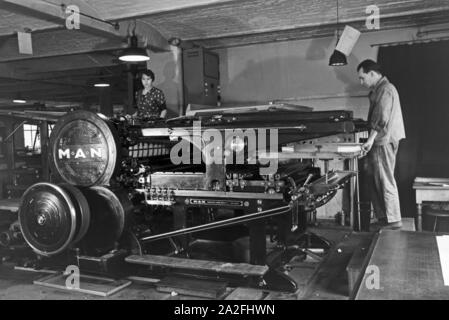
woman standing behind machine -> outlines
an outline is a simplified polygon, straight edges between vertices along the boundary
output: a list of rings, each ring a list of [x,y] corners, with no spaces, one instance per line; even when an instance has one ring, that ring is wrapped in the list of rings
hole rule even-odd
[[[155,78],[154,72],[148,69],[141,72],[140,77],[143,89],[136,92],[136,96],[137,110],[133,115],[133,117],[136,117],[142,120],[153,120],[166,117],[167,110],[166,105],[166,100],[163,91],[153,86]]]

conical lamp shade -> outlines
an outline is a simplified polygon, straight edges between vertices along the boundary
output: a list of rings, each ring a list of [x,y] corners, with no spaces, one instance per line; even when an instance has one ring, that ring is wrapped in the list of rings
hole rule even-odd
[[[130,47],[124,50],[122,54],[120,55],[119,60],[126,62],[139,62],[146,61],[150,60],[150,58],[147,54],[145,49],[141,48],[138,47],[137,42],[137,38],[134,34],[131,38],[131,40]]]
[[[339,51],[338,50],[334,50],[334,51],[330,58],[329,62],[329,66],[342,66],[347,65],[347,59],[345,55]]]

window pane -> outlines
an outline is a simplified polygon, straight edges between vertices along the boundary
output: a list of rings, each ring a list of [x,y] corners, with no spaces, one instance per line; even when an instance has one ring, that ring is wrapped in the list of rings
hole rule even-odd
[[[40,140],[40,136],[41,135],[37,135],[37,128],[38,129],[37,125],[24,124],[23,126],[24,134],[24,147],[35,151],[40,151],[41,147]]]

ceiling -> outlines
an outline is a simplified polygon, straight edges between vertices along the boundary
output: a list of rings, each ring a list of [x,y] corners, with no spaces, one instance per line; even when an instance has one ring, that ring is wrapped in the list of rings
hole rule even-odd
[[[337,20],[337,0],[331,0],[109,0],[0,0],[0,105],[10,105],[10,99],[19,92],[31,99],[43,101],[98,103],[99,90],[92,87],[93,82],[100,78],[109,79],[112,84],[112,102],[121,104],[126,97],[127,86],[126,81],[131,66],[119,63],[117,57],[120,50],[126,46],[126,37],[134,27],[141,43],[153,50],[164,51],[169,50],[168,39],[179,38],[183,46],[197,45],[212,49],[231,47],[259,43],[331,36],[335,32]],[[376,0],[375,4],[379,7],[382,21],[382,30],[436,23],[449,22],[449,2],[445,0]],[[363,28],[367,16],[366,9],[374,1],[362,0],[339,1],[339,22],[358,28]],[[81,30],[68,30],[65,26],[65,17],[60,4],[79,6],[81,14]],[[33,45],[33,55],[18,54],[17,31],[32,33]],[[116,22],[121,27],[117,30],[113,27]]]

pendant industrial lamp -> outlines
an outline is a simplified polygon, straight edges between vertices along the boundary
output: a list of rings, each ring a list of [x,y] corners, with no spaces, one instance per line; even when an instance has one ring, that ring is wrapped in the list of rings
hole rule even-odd
[[[94,87],[100,88],[109,87],[110,87],[110,85],[109,81],[106,80],[104,75],[103,72],[100,72],[99,77],[99,79],[94,82]]]
[[[25,104],[27,101],[24,99],[22,97],[20,93],[20,91],[15,97],[13,100],[13,103],[20,104]]]
[[[125,49],[121,55],[120,54],[119,60],[126,62],[139,62],[148,61],[151,59],[150,58],[147,54],[146,50],[143,48],[139,48],[138,45],[138,41],[137,37],[135,33],[135,27],[132,34],[130,38],[130,40],[129,47]]]
[[[335,49],[333,53],[330,58],[329,62],[329,66],[342,66],[347,65],[347,59],[345,55],[341,52]],[[338,0],[337,1],[337,45],[339,41],[339,7]]]
[[[95,82],[94,87],[100,88],[105,87],[110,87],[110,84],[104,81],[100,81],[96,83]]]

